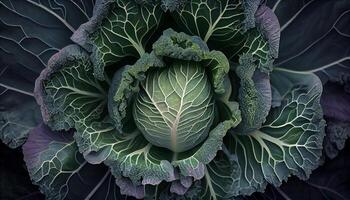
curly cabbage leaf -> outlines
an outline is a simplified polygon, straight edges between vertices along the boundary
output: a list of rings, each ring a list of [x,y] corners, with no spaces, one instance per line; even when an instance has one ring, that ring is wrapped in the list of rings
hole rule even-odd
[[[322,153],[322,145],[324,134],[324,128],[325,124],[322,118],[322,113],[320,103],[320,97],[322,90],[322,84],[316,75],[302,75],[283,72],[273,72],[271,81],[273,85],[279,85],[278,89],[280,93],[284,97],[281,106],[271,110],[264,125],[258,130],[246,135],[230,134],[224,141],[227,148],[232,154],[237,156],[237,160],[241,170],[238,187],[234,188],[236,195],[249,195],[256,191],[263,191],[268,183],[278,186],[291,175],[295,175],[302,179],[307,179],[311,173],[312,170],[319,166],[319,160]]]
[[[155,146],[148,142],[139,131],[135,130],[135,132],[123,135],[118,132],[110,121],[107,119],[104,121],[91,123],[88,127],[86,123],[80,123],[74,136],[77,142],[80,151],[88,162],[95,164],[103,162],[111,168],[114,176],[118,177],[123,176],[131,179],[134,184],[149,184],[154,185],[159,184],[162,180],[167,181],[174,181],[176,177],[176,170],[180,170],[180,174],[184,176],[190,176],[197,180],[201,179],[204,175],[205,171],[205,165],[211,161],[215,157],[216,153],[221,147],[223,138],[230,127],[232,126],[231,121],[225,121],[216,126],[209,134],[207,139],[196,147],[188,151],[180,153],[174,153],[166,149]]]
[[[52,57],[50,60],[47,68],[43,70],[36,82],[35,91],[35,97],[38,103],[41,107],[42,115],[45,123],[47,123],[52,129],[57,130],[63,129],[67,130],[74,127],[75,122],[83,120],[87,122],[89,120],[95,119],[100,117],[107,105],[107,93],[108,83],[99,81],[92,75],[92,65],[86,52],[76,45],[71,45],[66,47]]]
[[[180,9],[187,0],[161,0],[161,6],[164,11],[168,11],[169,10],[171,12],[176,11],[174,10]]]
[[[240,169],[236,160],[228,155],[227,155],[220,151],[213,161],[206,166],[204,178],[197,182],[197,189],[195,185],[190,189],[189,193],[196,193],[191,190],[197,190],[196,196],[188,199],[218,200],[231,199],[235,199],[234,194],[235,190],[232,189],[237,187],[239,183],[239,179]]]
[[[53,132],[46,125],[42,124],[30,131],[28,140],[23,146],[24,159],[26,163],[30,176],[34,184],[40,187],[41,192],[45,194],[47,199],[57,200],[66,199],[118,199],[127,198],[119,194],[119,188],[115,185],[115,181],[107,167],[100,165],[91,165],[84,160],[81,154],[79,154],[78,149],[73,139],[71,132]]]
[[[350,2],[346,0],[332,1],[332,2],[323,0],[313,1],[295,1],[291,0],[281,1],[269,0],[268,4],[275,12],[281,24],[281,33],[280,54],[275,63],[277,67],[286,71],[293,71],[299,73],[316,73],[321,79],[324,84],[331,84],[335,83],[344,86],[344,90],[341,93],[343,96],[349,86],[350,80],[350,64],[349,60],[350,56],[350,32],[348,27],[350,16],[349,10]],[[333,159],[341,148],[347,137],[347,131],[346,121],[342,120],[339,124],[325,114],[327,123],[325,147],[325,153]],[[324,93],[331,98],[334,90],[333,85],[329,91],[326,86]],[[341,110],[347,110],[347,106],[339,107],[334,112]],[[316,15],[318,19],[322,18],[322,26],[319,26],[319,22],[315,19]],[[339,106],[335,102],[333,107]],[[327,105],[323,108],[327,110]],[[338,88],[343,86],[334,86]],[[301,36],[304,39],[300,40]]]
[[[91,58],[94,65],[94,73],[95,77],[101,80],[105,80],[104,73],[104,68],[121,60],[126,57],[134,57],[139,58],[145,53],[145,49],[151,37],[160,24],[163,13],[158,2],[146,2],[142,4],[138,4],[135,0],[120,0],[116,1],[110,0],[101,0],[95,7],[94,15],[90,21],[84,24],[76,31],[71,39],[92,52]]]
[[[108,107],[110,116],[115,122],[117,128],[120,132],[124,132],[123,128],[125,127],[126,122],[130,123],[130,109],[132,100],[134,96],[140,89],[139,83],[146,78],[146,71],[154,69],[159,69],[167,65],[164,60],[168,58],[174,59],[172,62],[179,60],[195,61],[200,63],[203,67],[208,69],[211,73],[207,73],[215,92],[219,95],[224,93],[228,88],[224,85],[224,80],[229,70],[229,64],[227,59],[223,53],[216,51],[208,51],[206,44],[199,37],[192,37],[182,33],[178,33],[168,28],[163,34],[153,45],[154,51],[149,54],[145,53],[133,66],[126,66],[120,69],[115,73],[112,85],[109,91]]]
[[[257,28],[251,28],[255,26],[255,23],[254,15],[260,2],[258,1],[234,1],[226,0],[222,1],[216,0],[211,1],[195,0],[190,0],[185,3],[184,7],[173,13],[173,17],[178,24],[180,28],[188,34],[200,36],[212,48],[223,51],[227,55],[230,60],[238,60],[238,56],[244,53],[252,53],[257,59],[259,68],[264,71],[271,71],[272,67],[273,54],[270,50],[269,44],[265,37]],[[244,9],[249,5],[255,5],[248,9]],[[276,27],[278,31],[278,26]]]
[[[237,128],[239,133],[248,133],[260,128],[262,124],[265,120],[270,110],[272,102],[272,94],[269,75],[258,70],[256,70],[256,66],[254,63],[255,60],[252,54],[243,54],[239,59],[240,64],[235,70],[237,75],[240,79],[240,87],[238,92],[238,96],[240,108],[242,115],[242,121]]]

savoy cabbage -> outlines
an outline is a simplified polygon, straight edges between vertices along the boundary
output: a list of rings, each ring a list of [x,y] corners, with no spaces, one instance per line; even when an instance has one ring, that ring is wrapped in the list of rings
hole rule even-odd
[[[229,199],[241,199],[256,192],[264,192],[268,185],[278,187],[292,175],[306,181],[312,172],[324,162],[326,156],[333,159],[344,146],[350,130],[349,63],[349,31],[346,27],[350,17],[348,0],[331,1],[221,0],[112,0],[67,1],[0,0],[0,56],[1,62],[0,139],[14,149],[22,145],[25,163],[32,181],[48,199],[201,199],[206,200]],[[318,13],[325,14],[331,7],[334,12],[331,16],[323,16],[324,22],[321,27],[316,19]]]

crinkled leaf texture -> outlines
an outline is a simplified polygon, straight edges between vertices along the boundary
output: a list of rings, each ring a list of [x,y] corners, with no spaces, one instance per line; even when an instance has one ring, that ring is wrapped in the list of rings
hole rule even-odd
[[[255,59],[252,54],[244,54],[240,56],[239,63],[240,63],[238,67],[236,67],[235,71],[240,80],[240,85],[238,93],[238,97],[240,108],[242,115],[242,122],[238,126],[236,132],[240,134],[248,133],[260,128],[262,124],[266,119],[266,117],[269,113],[271,107],[272,101],[272,93],[270,81],[270,76],[266,73],[259,71],[254,63]]]
[[[290,199],[307,199],[311,200],[330,199],[338,200],[339,199],[343,200],[350,199],[350,172],[349,170],[350,164],[348,161],[350,158],[350,146],[347,145],[339,154],[336,158],[332,160],[328,160],[321,166],[315,170],[313,172],[310,177],[307,181],[300,180],[295,177],[282,184],[282,186],[278,188],[271,186],[263,193],[256,193],[249,197],[243,198],[246,200],[269,199],[269,200]]]
[[[296,1],[292,0],[279,1],[273,0],[268,0],[268,5],[273,9],[279,20],[281,25],[281,37],[279,58],[275,61],[275,66],[290,71],[301,73],[313,72],[317,74],[325,85],[323,107],[327,125],[325,143],[325,152],[327,156],[334,158],[339,150],[343,149],[343,144],[348,136],[349,120],[341,117],[347,111],[349,107],[343,104],[338,104],[338,100],[343,99],[343,95],[347,96],[346,92],[349,92],[350,74],[350,45],[350,29],[348,25],[350,22],[350,1],[344,0],[333,1],[319,0]],[[321,27],[317,19],[322,19],[322,25]],[[329,115],[328,111],[333,113]]]
[[[61,2],[51,1],[25,0],[0,0],[0,7],[0,94],[1,92],[0,113],[0,137],[3,142],[14,148],[22,144],[25,140],[30,129],[37,125],[40,121],[39,108],[36,104],[33,95],[34,82],[42,69],[46,67],[47,62],[52,55],[65,46],[72,43],[69,38],[75,29],[90,18],[95,0],[83,1],[78,1],[69,0]]]
[[[132,66],[126,66],[120,69],[115,73],[109,93],[108,107],[110,116],[115,122],[117,128],[120,132],[124,132],[124,128],[130,121],[131,113],[130,115],[132,105],[130,105],[135,94],[141,90],[139,84],[145,79],[147,70],[167,67],[164,59],[172,58],[174,63],[177,60],[193,61],[198,62],[210,72],[207,75],[216,94],[221,95],[229,88],[223,84],[226,76],[229,70],[229,64],[227,59],[224,54],[218,51],[209,51],[207,46],[201,39],[196,36],[190,36],[184,33],[178,33],[171,29],[166,29],[163,34],[153,45],[153,50],[150,54],[146,53]],[[234,109],[232,113],[236,113]]]
[[[269,15],[260,13],[267,13],[262,10],[258,14],[256,21],[255,14],[261,1],[249,0],[251,1],[232,1],[228,0],[220,1],[216,0],[212,1],[194,0],[188,0],[180,10],[173,12],[173,16],[179,27],[188,34],[200,36],[204,41],[208,43],[211,48],[223,51],[232,61],[237,61],[239,56],[243,53],[252,53],[257,59],[258,67],[263,71],[271,71],[273,58],[276,56],[276,48],[276,44],[279,39],[279,25],[277,20],[273,18],[274,15],[271,11]],[[262,24],[262,19],[267,19],[271,22],[267,24]],[[260,26],[255,27],[255,20]],[[277,32],[277,37],[271,35]],[[263,30],[261,34],[258,27]],[[265,7],[266,11],[269,9]]]
[[[209,163],[216,156],[216,152],[221,148],[222,140],[230,126],[230,123],[226,122],[220,124],[209,133],[209,137],[201,144],[189,151],[178,153],[174,153],[166,149],[154,146],[147,141],[139,131],[122,135],[116,130],[112,123],[106,122],[100,122],[92,123],[89,127],[85,124],[81,124],[74,136],[77,142],[79,149],[90,163],[101,163],[102,161],[111,168],[113,174],[116,178],[123,176],[131,179],[134,185],[138,185],[142,183],[144,185],[149,184],[153,185],[160,184],[161,181],[174,181],[178,170],[182,176],[190,176],[197,180],[203,178],[205,174],[205,165]]]
[[[91,165],[84,160],[81,154],[79,154],[78,149],[74,141],[72,132],[53,132],[46,125],[42,124],[30,131],[28,140],[23,146],[24,159],[26,163],[30,176],[34,184],[38,185],[42,193],[46,194],[46,199],[107,199],[112,200],[126,198],[120,195],[118,187],[115,185],[115,181],[108,168],[102,165]]]
[[[89,162],[94,164],[103,162],[111,168],[113,174],[116,178],[125,177],[131,181],[123,192],[132,196],[136,190],[139,195],[143,185],[156,185],[164,181],[171,182],[170,190],[176,193],[182,193],[190,187],[191,183],[183,185],[181,177],[198,180],[204,177],[206,173],[206,165],[212,161],[222,146],[223,138],[231,127],[235,127],[240,121],[240,114],[237,103],[220,97],[229,89],[224,83],[225,77],[229,69],[228,59],[219,51],[208,51],[204,43],[197,37],[192,37],[169,29],[165,31],[163,35],[153,46],[154,51],[143,55],[134,65],[125,67],[115,73],[109,93],[109,109],[112,119],[106,118],[102,121],[96,121],[92,123],[87,123],[83,121],[76,122],[76,130],[75,137],[80,151]],[[122,121],[127,119],[128,110],[132,105],[133,96],[139,92],[139,84],[145,79],[146,73],[150,68],[161,70],[166,67],[165,62],[183,63],[192,62],[197,62],[208,71],[213,88],[218,96],[217,103],[227,109],[219,115],[211,128],[207,138],[190,150],[178,153],[156,146],[146,140],[142,133],[137,129],[125,131],[123,126],[131,121]],[[177,60],[185,60],[180,62]]]
[[[47,123],[52,129],[57,130],[74,128],[75,122],[83,120],[87,123],[94,120],[98,119],[102,114],[106,108],[107,103],[106,101],[107,97],[108,83],[99,81],[92,75],[93,68],[88,55],[83,49],[76,45],[71,45],[64,48],[54,55],[50,60],[47,68],[44,69],[36,80],[35,91],[35,97],[41,108],[42,115],[45,123]]]
[[[84,24],[76,31],[72,37],[72,40],[84,47],[88,50],[92,52],[91,58],[94,65],[94,74],[99,80],[104,80],[104,68],[109,65],[114,64],[126,57],[134,57],[138,58],[145,53],[145,49],[149,40],[159,25],[161,21],[163,13],[158,2],[148,1],[142,4],[138,4],[136,0],[120,0],[116,1],[112,0],[101,0],[96,5],[94,9],[94,14],[90,21]]]
[[[324,128],[325,124],[322,118],[322,113],[320,103],[320,98],[322,90],[322,85],[317,76],[312,74],[302,75],[293,73],[276,71],[271,74],[272,85],[275,85],[278,91],[283,98],[280,106],[271,110],[264,125],[259,129],[247,135],[230,134],[224,141],[229,152],[237,156],[237,161],[241,170],[238,187],[234,188],[236,195],[249,195],[256,191],[263,191],[268,183],[278,186],[291,175],[295,175],[302,179],[307,179],[311,173],[311,171],[319,166],[319,162],[322,152],[322,145],[324,134]]]

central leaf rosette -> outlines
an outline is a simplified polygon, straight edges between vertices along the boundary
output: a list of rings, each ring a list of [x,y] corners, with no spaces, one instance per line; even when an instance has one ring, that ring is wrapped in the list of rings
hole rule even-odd
[[[162,70],[152,71],[148,72],[146,80],[141,83],[141,89],[134,104],[133,116],[137,126],[149,142],[157,146],[166,148],[176,152],[182,152],[191,149],[200,143],[207,137],[214,118],[215,105],[214,101],[212,88],[204,68],[198,63],[191,61],[178,61]]]
[[[226,123],[226,130],[237,125],[240,120],[237,104],[228,101],[223,95],[229,96],[231,83],[224,86],[224,80],[228,81],[229,62],[225,55],[218,51],[209,51],[205,42],[196,36],[191,36],[168,29],[163,34],[153,45],[153,52],[144,54],[133,66],[126,66],[117,72],[114,76],[109,94],[109,111],[117,129],[122,133],[131,132],[136,127],[143,135],[146,140],[155,146],[165,148],[175,153],[185,152],[193,149],[205,141],[220,121]],[[215,118],[215,113],[221,111],[228,114],[220,118]]]

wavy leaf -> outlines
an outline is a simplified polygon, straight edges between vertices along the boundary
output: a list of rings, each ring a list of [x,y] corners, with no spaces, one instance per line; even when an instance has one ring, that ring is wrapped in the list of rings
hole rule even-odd
[[[106,100],[107,94],[108,83],[99,81],[92,75],[92,65],[86,52],[76,45],[71,45],[62,49],[50,59],[48,67],[42,71],[36,82],[35,93],[35,97],[38,103],[41,107],[42,115],[45,123],[55,130],[67,129],[74,128],[75,121],[87,121],[101,117],[100,116],[106,108],[107,104]]]
[[[225,141],[226,146],[232,154],[236,155],[242,173],[241,173],[238,187],[234,189],[237,195],[249,195],[256,191],[264,191],[267,184],[268,183],[278,186],[291,175],[295,175],[302,179],[307,179],[311,173],[312,170],[319,166],[319,160],[322,153],[322,145],[324,134],[324,123],[320,103],[320,97],[322,89],[320,80],[314,75],[299,75],[282,72],[274,72],[272,75],[272,85],[278,84],[281,85],[279,91],[283,97],[282,105],[271,110],[266,122],[260,130],[255,131],[248,135],[243,135],[231,134]]]
[[[134,0],[120,0],[116,1],[106,0],[102,0],[95,7],[95,12],[93,18],[88,22],[84,24],[76,31],[72,37],[72,40],[92,51],[92,61],[94,64],[94,74],[99,80],[104,80],[104,68],[119,61],[124,58],[129,56],[138,58],[144,54],[148,41],[158,27],[162,18],[163,13],[160,7],[159,3],[146,2],[141,5]]]
[[[238,56],[244,53],[251,53],[258,58],[258,66],[263,70],[270,71],[272,67],[272,57],[269,49],[269,45],[257,28],[250,29],[250,26],[255,26],[254,14],[258,6],[256,8],[250,7],[246,11],[245,8],[246,4],[254,5],[254,4],[258,5],[259,1],[237,1],[233,2],[228,0],[220,1],[216,0],[212,1],[196,0],[189,0],[184,4],[183,8],[173,13],[173,16],[180,28],[188,34],[200,36],[204,41],[208,43],[211,48],[223,51],[231,60],[236,61],[238,60]],[[253,13],[253,17],[251,16],[247,18],[244,14]],[[253,25],[244,26],[245,23],[251,24],[253,20]]]
[[[252,54],[243,54],[239,60],[240,64],[235,70],[237,75],[240,79],[240,87],[238,93],[238,97],[239,101],[240,109],[242,113],[242,123],[239,124],[237,128],[237,132],[241,134],[244,133],[248,133],[260,128],[263,122],[265,122],[266,117],[270,111],[272,99],[271,84],[270,85],[269,75],[258,70],[256,70],[256,66],[254,63],[255,59],[253,58]]]
[[[321,98],[321,103],[324,113],[325,119],[327,120],[326,135],[324,143],[324,151],[326,155],[330,158],[335,158],[338,154],[339,151],[343,149],[348,138],[350,138],[350,94],[345,92],[343,86],[339,85],[335,83],[327,83],[324,87],[324,92]]]
[[[208,138],[202,143],[192,150],[180,153],[173,153],[166,149],[154,146],[145,139],[139,131],[123,135],[117,132],[110,120],[102,122],[96,122],[89,125],[82,123],[77,127],[77,131],[74,136],[77,142],[80,151],[89,162],[94,164],[103,162],[107,165],[111,167],[113,174],[117,177],[123,176],[131,179],[134,184],[149,184],[153,185],[158,184],[163,180],[168,181],[174,181],[176,177],[177,166],[182,176],[190,176],[196,179],[201,179],[204,175],[204,170],[205,164],[209,163],[215,156],[217,151],[221,148],[222,140],[227,131],[232,126],[231,122],[224,122],[220,124],[211,131]]]
[[[104,165],[92,165],[87,163],[79,153],[74,141],[70,132],[53,132],[46,126],[42,124],[32,130],[27,141],[23,147],[24,159],[33,182],[40,187],[41,192],[45,194],[47,199],[110,199],[110,200],[124,198],[120,195],[119,190],[115,184],[115,181],[110,172]]]

